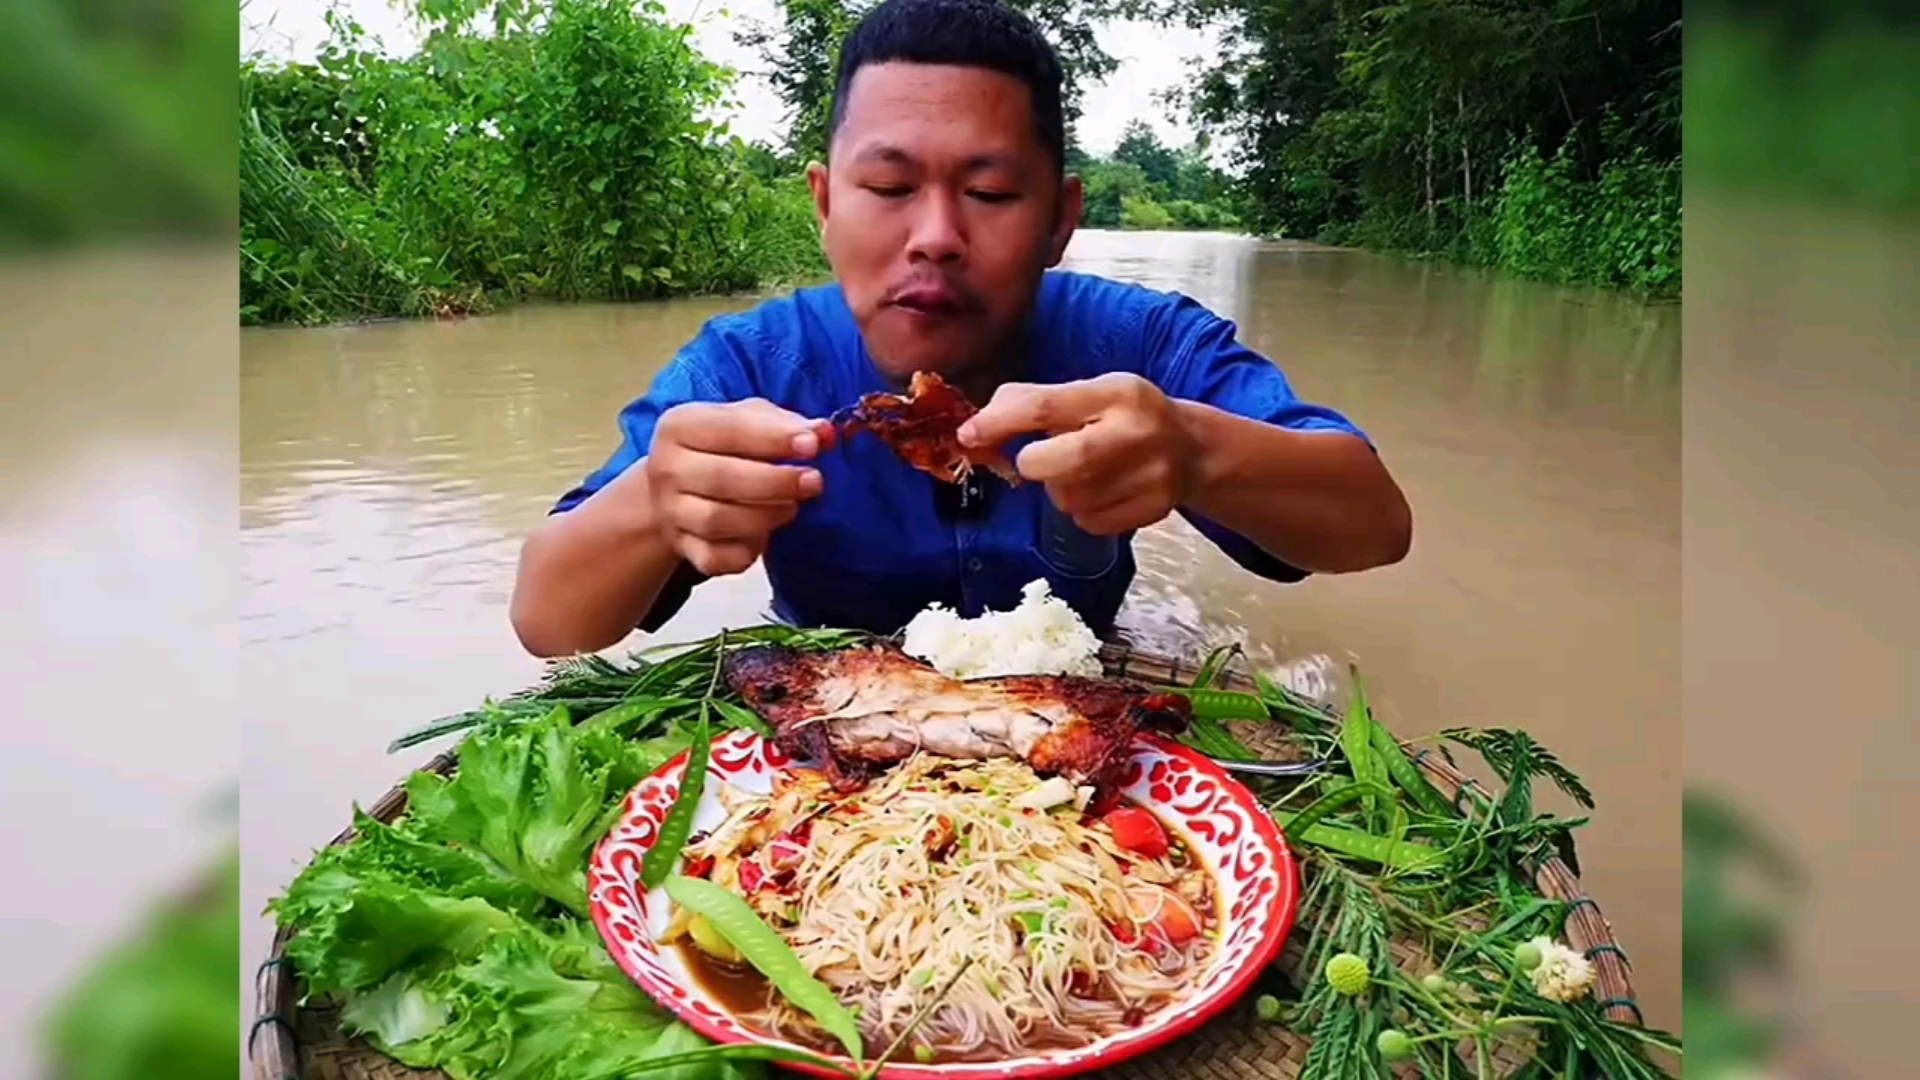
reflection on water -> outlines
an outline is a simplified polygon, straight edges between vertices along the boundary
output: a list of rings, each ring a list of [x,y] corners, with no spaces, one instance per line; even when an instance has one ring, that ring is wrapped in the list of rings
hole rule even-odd
[[[1910,850],[1920,802],[1912,771],[1920,740],[1920,499],[1920,307],[1920,222],[1759,201],[1748,203],[1709,193],[1689,214],[1686,572],[1686,779],[1725,801],[1786,850],[1808,886],[1783,943],[1787,977],[1759,1007],[1784,1006],[1786,1055],[1765,1071],[1784,1080],[1913,1075],[1911,1056],[1898,1033],[1910,1021],[1920,943],[1907,933],[1915,878]],[[1737,944],[1750,954],[1766,948],[1744,933]],[[1757,1004],[1742,986],[1742,1011]]]
[[[1177,520],[1139,538],[1140,573],[1122,627],[1142,646],[1182,654],[1241,639],[1256,662],[1306,692],[1335,698],[1348,663],[1360,662],[1385,720],[1411,735],[1458,723],[1524,725],[1583,773],[1603,803],[1581,851],[1591,885],[1631,952],[1650,1020],[1677,1029],[1678,309],[1516,283],[1348,251],[1225,236],[1086,233],[1076,239],[1067,265],[1187,293],[1239,321],[1244,341],[1280,361],[1302,394],[1340,407],[1373,436],[1415,502],[1415,553],[1392,570],[1281,587],[1254,581]],[[242,369],[246,677],[274,688],[275,709],[253,718],[249,736],[249,903],[255,906],[342,822],[349,800],[370,801],[417,759],[384,756],[386,740],[424,719],[527,684],[538,667],[520,652],[504,616],[520,539],[560,494],[603,460],[616,443],[615,414],[707,317],[748,303],[735,298],[645,305],[532,308],[465,322],[246,332]],[[679,639],[761,619],[765,579],[753,573],[708,585],[662,635]]]
[[[0,318],[9,415],[0,428],[0,572],[0,683],[5,725],[0,770],[0,831],[8,886],[0,897],[0,949],[8,974],[0,983],[0,1077],[88,1076],[76,1063],[46,1056],[48,1011],[72,993],[90,995],[80,1037],[109,1050],[188,1016],[217,1016],[240,1005],[237,982],[186,989],[108,952],[149,918],[155,900],[182,887],[227,840],[228,822],[209,822],[207,804],[240,773],[239,727],[232,714],[232,640],[236,397],[233,391],[233,248],[21,254],[0,258]],[[143,1045],[162,1049],[152,1072],[164,1077],[196,1033],[175,1028]],[[141,985],[84,986],[75,980],[106,963]],[[181,1009],[148,1008],[156,992]]]

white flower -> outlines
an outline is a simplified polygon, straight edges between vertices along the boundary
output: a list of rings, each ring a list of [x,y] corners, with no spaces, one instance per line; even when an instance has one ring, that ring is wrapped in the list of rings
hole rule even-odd
[[[1534,938],[1532,942],[1540,951],[1542,960],[1530,973],[1536,992],[1546,999],[1560,1003],[1569,1003],[1587,994],[1595,982],[1595,970],[1586,958],[1576,951],[1545,936]]]

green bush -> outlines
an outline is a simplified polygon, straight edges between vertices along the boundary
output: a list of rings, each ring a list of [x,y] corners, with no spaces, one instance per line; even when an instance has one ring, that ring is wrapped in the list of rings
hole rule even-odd
[[[1509,162],[1494,216],[1495,248],[1499,265],[1524,276],[1567,283],[1597,284],[1660,293],[1677,284],[1680,273],[1680,167],[1676,164],[1655,164],[1638,154],[1605,163],[1597,180],[1578,180],[1570,157],[1563,152],[1546,161],[1530,146]]]
[[[1147,196],[1129,196],[1122,198],[1121,226],[1128,229],[1147,230],[1168,229],[1174,227],[1174,218],[1165,207]]]
[[[825,267],[804,183],[797,178],[767,179],[763,157],[707,118],[721,103],[733,77],[692,48],[689,27],[670,25],[657,1],[634,6],[614,0],[540,0],[532,5],[493,9],[491,34],[473,31],[469,9],[438,7],[420,53],[397,60],[366,49],[358,26],[341,19],[315,65],[242,65],[242,319],[303,322],[468,309],[513,299],[633,299],[737,290],[804,277]]]

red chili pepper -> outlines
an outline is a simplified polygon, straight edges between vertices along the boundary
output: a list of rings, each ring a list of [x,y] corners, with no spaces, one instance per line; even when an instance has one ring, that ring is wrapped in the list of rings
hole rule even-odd
[[[684,875],[691,878],[706,879],[711,872],[714,862],[714,857],[709,856],[688,857],[683,871]]]
[[[943,858],[952,848],[956,841],[956,831],[953,823],[945,814],[935,818],[932,826],[925,839],[925,848],[931,858],[938,859]]]
[[[758,891],[765,882],[765,872],[757,862],[749,860],[741,863],[739,877],[741,887],[745,893],[750,894]]]
[[[1120,807],[1104,815],[1101,820],[1107,825],[1119,847],[1147,858],[1160,858],[1168,852],[1170,844],[1165,831],[1151,813],[1136,807]]]

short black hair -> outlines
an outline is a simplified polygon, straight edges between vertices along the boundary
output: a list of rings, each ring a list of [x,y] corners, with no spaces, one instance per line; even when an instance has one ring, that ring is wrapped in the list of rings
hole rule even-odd
[[[830,143],[844,120],[848,90],[861,67],[893,62],[985,68],[1026,82],[1032,98],[1036,131],[1042,144],[1064,170],[1063,68],[1056,52],[1029,17],[997,0],[886,0],[864,15],[842,44],[827,137]]]

